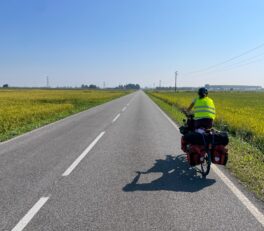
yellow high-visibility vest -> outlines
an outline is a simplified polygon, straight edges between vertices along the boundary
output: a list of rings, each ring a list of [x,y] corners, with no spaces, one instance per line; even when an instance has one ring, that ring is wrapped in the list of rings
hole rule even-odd
[[[203,97],[205,98],[198,98],[195,100],[194,107],[194,118],[195,120],[205,118],[209,118],[214,120],[216,116],[215,106],[213,101],[212,99],[208,97]]]

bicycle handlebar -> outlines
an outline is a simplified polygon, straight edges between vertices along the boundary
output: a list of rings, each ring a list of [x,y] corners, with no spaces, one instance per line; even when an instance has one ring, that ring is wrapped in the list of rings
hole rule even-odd
[[[193,113],[189,113],[187,110],[183,109],[180,111],[188,118],[193,118],[194,116],[194,114]]]

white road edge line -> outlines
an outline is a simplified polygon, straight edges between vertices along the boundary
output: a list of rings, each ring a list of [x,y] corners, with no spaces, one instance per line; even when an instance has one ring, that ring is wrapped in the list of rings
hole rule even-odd
[[[256,206],[239,190],[225,174],[215,165],[211,165],[211,166],[214,171],[226,185],[234,194],[246,207],[249,211],[260,223],[264,228],[264,214],[260,212]],[[179,129],[175,123],[158,107],[158,105],[151,100],[152,102],[157,108],[170,122],[179,132]]]
[[[214,171],[220,178],[228,187],[234,194],[246,207],[250,212],[261,224],[264,228],[264,216],[252,202],[236,187],[232,182],[217,166],[213,165],[211,165],[211,167]]]
[[[62,175],[62,176],[66,176],[70,175],[70,174],[77,166],[82,160],[92,149],[96,144],[102,137],[105,133],[105,131],[104,131],[100,133],[95,139],[82,153],[70,166]]]
[[[122,110],[123,113],[127,108],[128,107],[124,107]]]
[[[174,127],[174,129],[175,127],[178,132],[179,130],[178,126],[173,122],[173,120],[169,117],[168,116],[164,111],[163,111],[152,101],[157,108],[168,120]]]
[[[32,219],[38,212],[41,208],[49,199],[49,197],[41,197],[39,200],[28,212],[18,223],[12,230],[13,231],[22,231]]]
[[[113,119],[112,123],[113,123],[120,117],[120,113]]]

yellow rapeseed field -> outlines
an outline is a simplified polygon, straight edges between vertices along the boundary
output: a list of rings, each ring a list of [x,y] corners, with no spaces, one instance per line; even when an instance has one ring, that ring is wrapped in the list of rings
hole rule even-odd
[[[246,140],[251,142],[255,145],[262,150],[264,150],[264,105],[264,92],[231,92],[210,92],[209,95],[214,101],[215,103],[217,115],[216,120],[216,126],[221,128],[223,125],[227,125],[230,132],[241,137]],[[153,92],[150,94],[168,103],[169,104],[174,105],[180,108],[187,108],[191,102],[198,95],[194,92],[179,92],[175,93],[171,92]]]
[[[113,91],[91,90],[45,90],[11,89],[9,90],[0,90],[0,141],[2,141],[13,136],[40,126],[74,113],[108,101],[128,93],[124,91]]]

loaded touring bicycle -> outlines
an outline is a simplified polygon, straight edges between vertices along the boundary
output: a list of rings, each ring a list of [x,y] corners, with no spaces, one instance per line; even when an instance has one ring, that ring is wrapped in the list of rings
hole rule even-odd
[[[222,165],[226,165],[228,158],[228,152],[227,145],[229,141],[227,132],[218,131],[214,129],[194,129],[194,115],[188,115],[185,113],[187,120],[184,120],[184,125],[180,127],[180,131],[183,136],[181,140],[181,146],[182,150],[186,153],[188,162],[190,166],[194,167],[201,173],[204,179],[209,174],[211,163]]]

